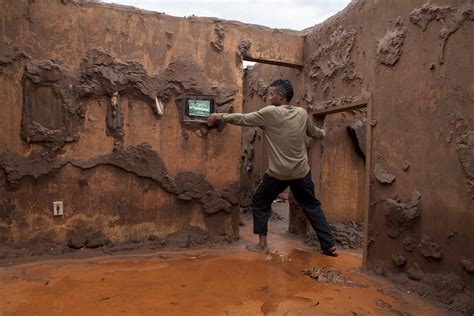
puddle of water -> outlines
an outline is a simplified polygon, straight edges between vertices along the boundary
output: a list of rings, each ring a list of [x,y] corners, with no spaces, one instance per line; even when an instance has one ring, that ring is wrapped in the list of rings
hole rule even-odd
[[[103,258],[78,261],[52,261],[13,266],[0,269],[0,315],[22,315],[36,313],[40,315],[49,315],[57,313],[71,315],[106,315],[129,314],[160,315],[272,315],[359,314],[389,314],[395,311],[405,311],[415,314],[442,315],[439,310],[413,297],[402,294],[402,298],[385,295],[376,289],[389,285],[380,280],[358,274],[352,270],[360,265],[361,257],[343,253],[337,258],[326,257],[303,249],[294,249],[286,253],[275,253],[268,256],[234,249],[217,253],[168,253],[141,257]],[[366,284],[365,288],[347,286],[347,284],[321,284],[316,280],[304,275],[301,271],[314,267],[334,268],[341,274],[355,282]]]

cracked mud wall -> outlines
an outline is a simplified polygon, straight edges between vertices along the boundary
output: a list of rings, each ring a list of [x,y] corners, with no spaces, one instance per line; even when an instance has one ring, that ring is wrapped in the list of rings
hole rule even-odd
[[[152,238],[162,238],[175,233],[187,240],[198,230],[210,238],[219,237],[230,239],[238,237],[238,193],[241,129],[227,125],[219,129],[209,129],[204,125],[183,124],[183,97],[187,94],[214,95],[218,112],[241,111],[242,97],[242,57],[271,58],[301,63],[303,38],[295,33],[209,18],[177,18],[123,6],[59,1],[35,2],[27,0],[14,2],[2,1],[0,49],[0,90],[2,97],[0,123],[0,246],[43,248],[46,253],[53,246],[92,247],[142,241]],[[52,217],[52,201],[64,201],[64,217]],[[284,44],[273,48],[269,43],[273,40]],[[242,42],[247,43],[243,52]]]
[[[347,8],[323,23],[305,31],[305,87],[315,104],[330,104],[339,99],[349,99],[363,95],[365,90],[371,94],[373,105],[372,120],[369,124],[372,132],[370,159],[370,191],[368,264],[388,271],[405,272],[416,265],[428,273],[455,273],[461,282],[472,289],[474,285],[474,277],[465,263],[474,261],[474,235],[471,225],[474,221],[474,204],[472,168],[473,161],[472,150],[474,83],[472,58],[474,29],[472,20],[473,10],[472,1],[383,1],[360,1],[352,1]],[[336,174],[327,174],[328,181],[336,178]],[[408,249],[403,245],[407,239],[411,241]],[[340,190],[352,190],[347,186]]]

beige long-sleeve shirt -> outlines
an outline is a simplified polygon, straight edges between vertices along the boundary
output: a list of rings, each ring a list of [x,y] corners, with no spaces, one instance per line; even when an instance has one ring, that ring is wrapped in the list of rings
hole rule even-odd
[[[313,120],[303,108],[287,105],[275,106],[271,105],[263,108],[258,111],[244,114],[238,113],[222,113],[218,114],[216,119],[220,121],[224,121],[234,125],[259,127],[263,129],[265,138],[268,144],[268,167],[267,172],[269,175],[281,180],[289,180],[303,178],[310,170],[307,153],[305,145],[305,136],[320,138],[325,137],[326,131],[314,125]]]

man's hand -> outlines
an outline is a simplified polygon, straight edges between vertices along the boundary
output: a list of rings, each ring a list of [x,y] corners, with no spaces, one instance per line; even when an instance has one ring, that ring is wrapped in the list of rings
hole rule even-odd
[[[208,126],[211,127],[215,125],[216,123],[217,118],[217,114],[215,113],[213,113],[209,116],[208,121]]]

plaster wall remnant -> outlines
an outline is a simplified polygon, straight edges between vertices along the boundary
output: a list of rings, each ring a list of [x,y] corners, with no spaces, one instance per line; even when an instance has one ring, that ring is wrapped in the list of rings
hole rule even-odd
[[[354,44],[356,32],[354,29],[349,30],[345,30],[343,26],[338,26],[330,35],[328,43],[318,48],[311,56],[311,69],[309,73],[309,77],[319,84],[323,84],[341,72],[345,71],[349,79],[349,74],[355,74],[354,70],[355,66],[350,60],[351,51]]]
[[[450,36],[463,26],[465,21],[474,21],[474,13],[471,0],[466,0],[462,6],[458,7],[453,7],[448,5],[442,6],[431,4],[430,1],[426,2],[423,6],[412,11],[410,15],[410,21],[425,31],[432,21],[437,21],[441,23],[442,27],[439,34],[440,39],[438,51],[438,63],[443,65],[445,57],[445,52],[446,44]]]
[[[377,44],[376,57],[378,62],[385,65],[390,66],[394,66],[397,62],[402,54],[402,48],[407,31],[404,25],[404,20],[402,17],[398,17],[395,24],[395,28],[391,30],[387,31],[383,38],[378,41]]]
[[[420,242],[418,245],[418,250],[424,257],[428,259],[432,259],[441,260],[443,256],[442,252],[440,249],[439,245],[433,241],[430,237],[424,234],[423,234]]]
[[[385,203],[385,224],[387,229],[386,234],[391,238],[396,239],[404,232],[412,229],[418,221],[422,214],[422,209],[421,196],[416,190],[412,195],[411,201],[404,203],[398,202],[391,199],[387,199],[381,203]]]
[[[22,59],[28,59],[32,58],[29,55],[15,47],[11,47],[0,41],[0,66],[5,66]]]
[[[373,171],[376,178],[380,183],[385,184],[390,184],[394,182],[396,178],[395,176],[384,169],[380,164],[376,164]]]

